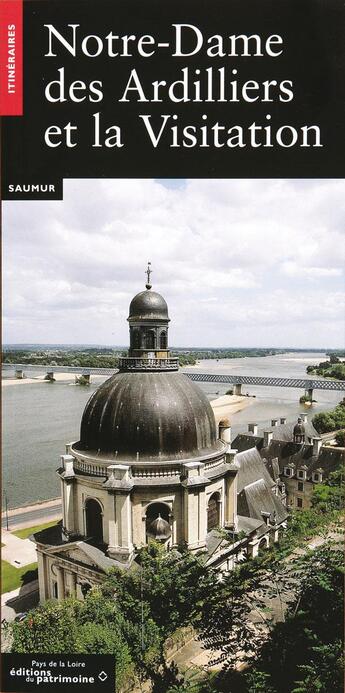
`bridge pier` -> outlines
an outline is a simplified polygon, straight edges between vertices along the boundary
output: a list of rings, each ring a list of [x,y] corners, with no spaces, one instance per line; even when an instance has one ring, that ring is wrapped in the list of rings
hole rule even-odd
[[[15,371],[15,378],[18,379],[23,379],[24,377],[24,373],[23,369],[19,368],[16,368]]]
[[[235,383],[233,389],[233,394],[239,396],[243,395],[242,394],[242,383]]]
[[[55,382],[54,373],[52,370],[48,370],[44,379],[45,380],[51,382]]]
[[[305,395],[309,398],[310,398],[311,402],[313,399],[313,388],[305,388]]]
[[[79,376],[75,375],[75,383],[79,385],[89,385],[91,382],[91,374],[89,373],[83,373]]]

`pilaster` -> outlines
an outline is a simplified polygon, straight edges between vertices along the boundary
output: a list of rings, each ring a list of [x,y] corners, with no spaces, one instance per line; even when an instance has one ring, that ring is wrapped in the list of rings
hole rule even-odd
[[[108,468],[108,480],[104,485],[108,492],[108,528],[109,536],[108,555],[112,558],[122,561],[127,561],[133,552],[131,505],[130,494],[133,487],[133,482],[130,476],[130,467],[127,465],[110,465]]]
[[[207,531],[206,497],[205,488],[210,482],[208,478],[204,475],[205,464],[200,461],[183,463],[183,474],[182,487],[184,488],[183,505],[184,531],[184,539],[188,549],[193,550],[201,549],[205,547],[205,543]]]

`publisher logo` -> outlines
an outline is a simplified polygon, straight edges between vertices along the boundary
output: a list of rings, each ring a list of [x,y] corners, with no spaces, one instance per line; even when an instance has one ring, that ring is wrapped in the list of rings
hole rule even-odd
[[[44,654],[32,655],[3,653],[2,658],[2,685],[1,690],[5,693],[39,692],[44,693],[51,691],[77,691],[81,690],[96,693],[113,693],[115,686],[115,663],[112,655],[58,655]]]

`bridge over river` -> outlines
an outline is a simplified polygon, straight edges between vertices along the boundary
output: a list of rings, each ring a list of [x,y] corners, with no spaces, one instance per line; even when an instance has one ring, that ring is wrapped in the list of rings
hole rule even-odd
[[[210,373],[205,373],[186,370],[185,373],[191,380],[198,382],[204,382],[219,383],[233,385],[233,392],[238,395],[242,394],[242,385],[248,385],[287,388],[292,388],[303,389],[308,396],[312,398],[314,390],[320,390],[345,391],[345,381],[338,380],[305,378],[287,378],[268,376],[264,377],[260,376],[228,374]],[[26,372],[37,373],[47,372],[48,379],[53,379],[54,373],[62,372],[83,375],[90,379],[91,374],[110,376],[117,372],[117,369],[105,368],[92,368],[64,366],[48,366],[24,364],[2,364],[2,369],[6,371],[12,370],[16,378],[22,378]]]

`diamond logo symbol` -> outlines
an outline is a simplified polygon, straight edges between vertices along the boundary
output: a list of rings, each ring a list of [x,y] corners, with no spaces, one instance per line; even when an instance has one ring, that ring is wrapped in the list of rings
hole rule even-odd
[[[98,678],[102,681],[100,682],[104,682],[108,677],[108,675],[103,671],[101,671],[98,676]]]

